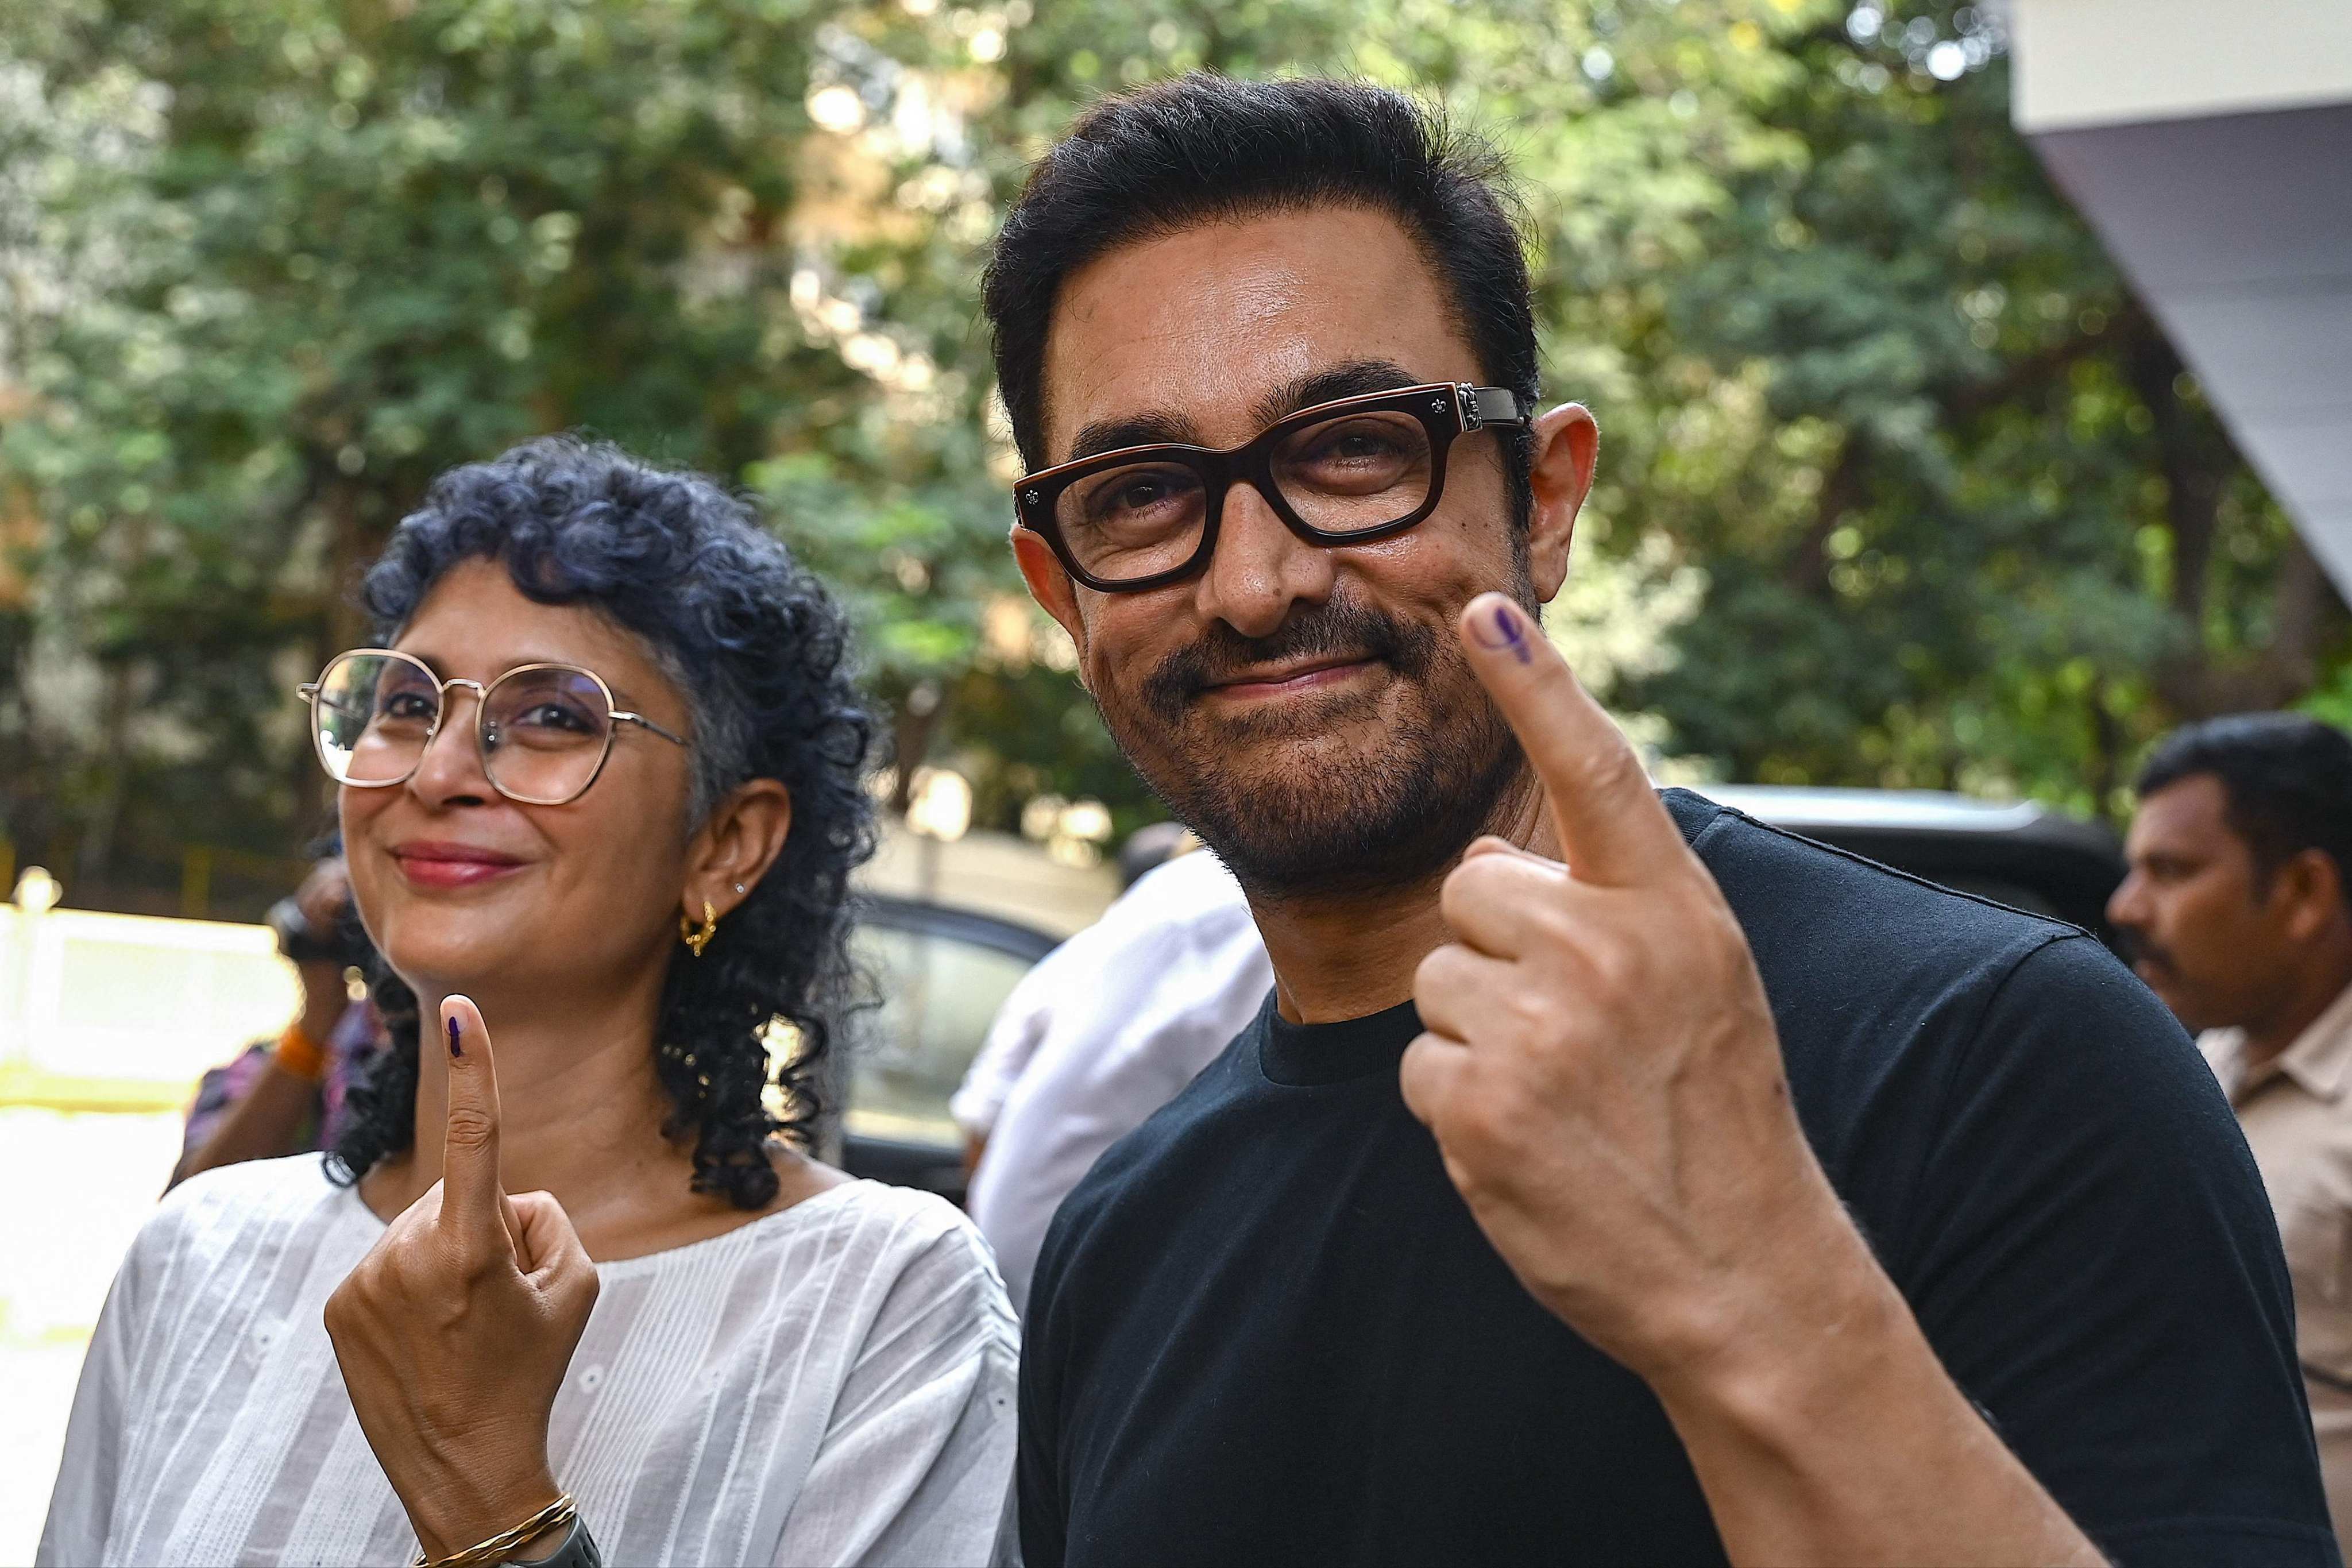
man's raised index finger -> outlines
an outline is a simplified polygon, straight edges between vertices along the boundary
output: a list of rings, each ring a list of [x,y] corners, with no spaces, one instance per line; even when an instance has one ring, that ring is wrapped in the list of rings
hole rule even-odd
[[[1514,730],[1548,794],[1570,875],[1582,881],[1618,885],[1639,882],[1681,862],[1685,847],[1680,833],[1659,800],[1628,740],[1573,677],[1565,660],[1528,616],[1505,595],[1489,592],[1475,598],[1461,616],[1460,630],[1473,669]]]
[[[440,1012],[443,1042],[447,1051],[447,1112],[445,1136],[442,1214],[446,1221],[507,1235],[500,1206],[499,1094],[488,1033],[477,1006],[467,997],[457,994],[446,999]]]

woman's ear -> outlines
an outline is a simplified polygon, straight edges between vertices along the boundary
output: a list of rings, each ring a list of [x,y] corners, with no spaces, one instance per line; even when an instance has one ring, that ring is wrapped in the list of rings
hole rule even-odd
[[[789,835],[792,813],[791,795],[780,781],[756,777],[724,796],[689,844],[686,881],[680,908],[688,920],[699,924],[705,901],[720,919],[742,903],[780,855]]]

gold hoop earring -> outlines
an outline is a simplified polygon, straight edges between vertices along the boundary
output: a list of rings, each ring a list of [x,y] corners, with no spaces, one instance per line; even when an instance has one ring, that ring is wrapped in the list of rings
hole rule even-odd
[[[716,933],[718,922],[714,909],[709,900],[705,900],[702,904],[704,920],[698,930],[689,917],[681,913],[679,920],[681,939],[688,947],[693,956],[698,959]]]

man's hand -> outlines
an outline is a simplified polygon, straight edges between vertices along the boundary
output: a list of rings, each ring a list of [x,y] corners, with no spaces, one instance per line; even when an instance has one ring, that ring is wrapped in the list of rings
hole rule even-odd
[[[1519,738],[1548,796],[1565,865],[1482,839],[1446,880],[1442,909],[1456,939],[1421,963],[1414,988],[1424,1027],[1400,1068],[1405,1102],[1435,1133],[1448,1173],[1497,1251],[1538,1300],[1651,1384],[1678,1429],[1733,1560],[1767,1563],[2097,1563],[2098,1552],[1968,1405],[1838,1202],[1794,1115],[1773,1019],[1745,936],[1709,873],[1685,843],[1626,742],[1527,616],[1499,594],[1474,600],[1460,624],[1474,668]]]
[[[1843,1232],[1859,1246],[1792,1113],[1772,1017],[1743,933],[1709,874],[1685,845],[1627,742],[1528,618],[1499,595],[1472,605],[1462,624],[1474,668],[1519,738],[1548,794],[1566,866],[1482,838],[1445,882],[1442,909],[1456,939],[1421,963],[1414,991],[1425,1028],[1402,1065],[1406,1101],[1438,1137],[1448,1172],[1497,1249],[1538,1300],[1633,1370],[1654,1378],[1719,1356],[1761,1316],[1807,1304],[1777,1299],[1775,1278]]]
[[[551,1409],[598,1294],[598,1276],[561,1205],[546,1192],[506,1195],[499,1179],[499,1106],[488,1036],[472,1002],[455,996],[443,1005],[441,1031],[427,1031],[419,1048],[448,1053],[448,1104],[442,1180],[397,1217],[326,1304],[325,1321],[359,1422],[429,1557],[439,1558],[513,1527],[560,1495],[546,1454]]]

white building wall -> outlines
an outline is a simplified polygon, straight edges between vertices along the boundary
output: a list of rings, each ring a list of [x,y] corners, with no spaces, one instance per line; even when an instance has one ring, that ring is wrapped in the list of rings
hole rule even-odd
[[[2347,597],[2352,599],[2352,0],[2008,0],[2015,79],[2014,119],[2205,386],[2225,425]]]
[[[2014,41],[2014,122],[2027,133],[2074,127],[2273,110],[2352,100],[2352,0],[2240,0],[2218,6],[2212,0],[2013,0],[2010,21]]]

